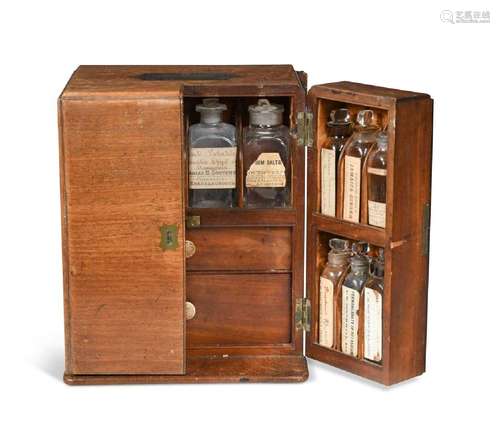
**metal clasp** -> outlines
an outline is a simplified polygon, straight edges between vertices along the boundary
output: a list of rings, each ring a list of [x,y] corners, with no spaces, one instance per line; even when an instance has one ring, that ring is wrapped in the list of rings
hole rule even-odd
[[[160,242],[160,246],[163,251],[168,250],[175,250],[178,246],[178,227],[176,224],[166,225],[165,224],[160,227],[161,238]]]

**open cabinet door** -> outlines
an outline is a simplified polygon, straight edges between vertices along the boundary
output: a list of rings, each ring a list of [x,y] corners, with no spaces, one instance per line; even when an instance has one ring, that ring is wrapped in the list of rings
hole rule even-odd
[[[428,95],[346,82],[313,86],[308,95],[308,107],[312,115],[312,144],[308,151],[307,295],[311,306],[310,329],[306,336],[306,356],[388,385],[422,374],[425,369],[427,294],[432,130],[432,100]],[[359,110],[370,109],[377,115],[379,127],[386,130],[388,138],[386,184],[385,227],[380,228],[368,224],[366,192],[366,165],[360,167],[361,187],[360,223],[354,223],[341,219],[342,209],[338,205],[338,190],[335,194],[337,203],[331,216],[322,213],[321,194],[322,149],[327,137],[327,125],[331,111],[347,107],[354,122]],[[382,359],[377,363],[366,359],[362,347],[355,356],[342,353],[342,293],[337,291],[332,313],[334,341],[331,347],[319,345],[320,274],[327,261],[329,239],[334,237],[367,242],[376,250],[384,249],[385,259],[384,289],[381,301],[382,324],[379,331]],[[359,318],[357,335],[363,344],[364,325],[363,301],[360,297],[359,311],[353,313]]]
[[[66,89],[59,102],[64,270],[66,328],[66,381],[82,375],[117,374],[182,374],[185,370],[184,297],[185,293],[184,254],[184,209],[182,167],[181,101],[178,92],[168,92],[148,97],[141,92],[135,93],[76,91]]]

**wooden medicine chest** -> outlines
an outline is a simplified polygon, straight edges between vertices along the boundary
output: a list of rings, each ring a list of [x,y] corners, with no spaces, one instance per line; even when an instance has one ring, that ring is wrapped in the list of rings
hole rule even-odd
[[[317,85],[307,91],[305,74],[288,65],[268,66],[81,66],[76,70],[59,99],[60,155],[66,357],[64,378],[67,384],[254,382],[301,382],[308,378],[306,356],[387,385],[420,375],[425,369],[426,325],[432,131],[432,98],[424,94],[346,82]],[[223,116],[236,127],[239,148],[244,126],[248,125],[248,106],[263,97],[284,107],[284,124],[290,128],[291,188],[290,207],[275,209],[248,209],[243,206],[242,151],[237,152],[237,206],[230,209],[188,208],[187,127],[198,120],[194,107],[207,97],[216,97],[228,107]],[[383,361],[378,364],[318,345],[318,288],[320,271],[327,258],[329,239],[336,236],[354,241],[365,241],[385,251],[385,290],[383,300]],[[386,228],[379,228],[323,215],[320,211],[320,153],[330,111],[341,106],[354,113],[364,108],[376,111],[388,135]],[[304,292],[304,257],[307,271]]]

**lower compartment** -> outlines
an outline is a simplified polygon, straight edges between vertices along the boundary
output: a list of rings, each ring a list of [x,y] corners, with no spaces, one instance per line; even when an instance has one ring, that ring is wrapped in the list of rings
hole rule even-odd
[[[291,343],[292,331],[292,306],[291,273],[203,273],[187,272],[187,299],[195,306],[196,314],[192,320],[186,322],[187,348],[200,347],[280,345]]]
[[[225,357],[218,356],[192,357],[187,359],[186,375],[75,375],[65,374],[64,380],[68,385],[145,384],[178,383],[229,383],[262,382],[283,383],[302,382],[308,379],[308,371],[306,359],[301,355],[285,355],[281,356],[253,356]]]

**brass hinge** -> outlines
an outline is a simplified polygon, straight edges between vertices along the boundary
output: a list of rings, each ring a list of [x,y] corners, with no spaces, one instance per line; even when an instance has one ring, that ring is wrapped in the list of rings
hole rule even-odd
[[[310,147],[313,143],[313,114],[310,112],[297,112],[297,136],[299,145],[304,145]]]
[[[425,257],[429,255],[430,233],[430,203],[426,203],[424,206],[423,212],[422,235],[422,253]]]
[[[300,330],[304,330],[309,333],[311,325],[311,303],[309,299],[305,298],[297,299],[296,305],[296,309],[295,318],[296,328]]]

